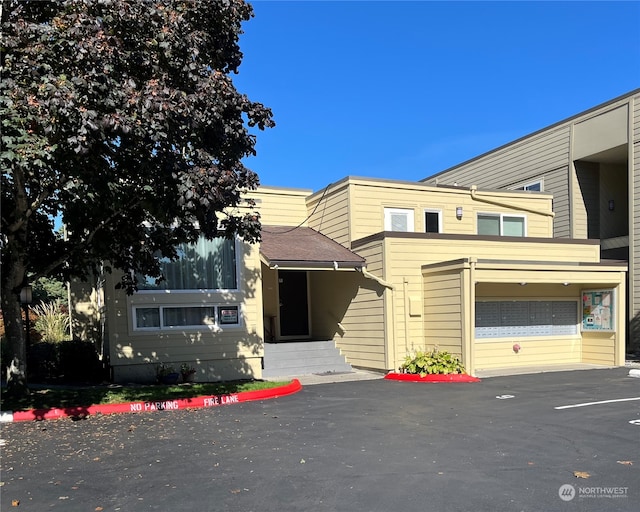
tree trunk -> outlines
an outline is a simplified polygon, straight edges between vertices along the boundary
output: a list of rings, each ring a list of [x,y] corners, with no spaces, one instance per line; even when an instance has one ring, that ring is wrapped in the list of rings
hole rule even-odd
[[[2,288],[2,310],[5,326],[5,334],[8,344],[8,360],[3,362],[3,366],[6,366],[7,390],[8,394],[22,395],[28,393],[26,374],[26,362],[27,358],[25,334],[23,326],[21,306],[17,295],[11,291]]]
[[[2,362],[2,368],[6,368],[7,388],[7,394],[22,395],[28,394],[27,379],[27,355],[25,331],[23,326],[21,306],[19,298],[20,290],[24,283],[26,271],[24,260],[24,254],[20,252],[21,245],[14,237],[5,248],[6,252],[3,259],[3,268],[1,290],[1,304],[5,329],[5,336],[7,340],[7,360]]]

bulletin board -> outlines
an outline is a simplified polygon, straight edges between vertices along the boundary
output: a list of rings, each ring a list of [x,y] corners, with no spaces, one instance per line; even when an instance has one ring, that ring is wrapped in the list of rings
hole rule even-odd
[[[601,290],[582,290],[582,323],[581,327],[583,331],[615,331],[615,301],[614,290],[610,289],[603,289]]]

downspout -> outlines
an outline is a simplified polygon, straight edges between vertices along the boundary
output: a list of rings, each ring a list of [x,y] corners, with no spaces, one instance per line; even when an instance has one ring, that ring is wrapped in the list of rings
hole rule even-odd
[[[476,304],[476,272],[477,258],[472,256],[469,260],[469,308],[469,318],[466,325],[465,342],[465,349],[468,356],[468,360],[465,365],[468,373],[473,376],[475,376],[475,362],[474,358],[475,346],[475,326]]]
[[[506,207],[512,209],[520,211],[524,211],[535,214],[547,216],[553,218],[556,216],[554,211],[549,212],[537,210],[525,207],[517,206],[510,204],[494,200],[479,196],[476,185],[472,185],[469,190],[472,199],[477,201],[502,207]]]
[[[370,273],[363,267],[359,269],[361,270],[360,271],[363,275],[365,277],[374,281],[375,281],[384,287],[389,289],[394,292],[395,288],[391,283],[390,283]]]
[[[391,369],[394,370],[396,349],[395,340],[395,287],[390,283],[368,272],[364,266],[358,269],[362,273],[365,278],[373,280],[385,288],[389,289],[391,293],[391,315],[390,313],[391,324],[389,346],[389,353],[386,354],[386,363],[387,369]]]
[[[408,281],[406,277],[403,280],[403,287],[404,309],[404,315],[405,337],[405,350],[408,351],[409,347],[409,339],[410,335],[409,322],[409,309],[408,286]]]

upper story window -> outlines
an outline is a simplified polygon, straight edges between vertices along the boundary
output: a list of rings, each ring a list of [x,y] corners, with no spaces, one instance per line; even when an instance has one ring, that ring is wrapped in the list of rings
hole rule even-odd
[[[424,211],[424,220],[425,232],[430,233],[442,233],[442,212],[439,210],[430,210],[428,209]]]
[[[177,250],[179,257],[174,261],[165,258],[161,262],[161,268],[165,279],[159,282],[151,277],[141,278],[138,290],[236,290],[238,285],[236,254],[236,241],[220,238],[209,240],[201,236],[196,244],[181,244]]]
[[[540,180],[535,180],[537,181],[530,182],[519,186],[514,189],[515,190],[536,191],[543,191],[543,182]]]
[[[414,232],[414,209],[386,208],[384,210],[384,231]]]
[[[477,231],[478,235],[511,236],[523,237],[526,236],[526,217],[522,215],[512,215],[485,213],[479,213],[477,216]]]

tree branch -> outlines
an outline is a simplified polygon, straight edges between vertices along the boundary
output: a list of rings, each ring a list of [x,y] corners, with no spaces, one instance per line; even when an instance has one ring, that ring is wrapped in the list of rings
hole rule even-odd
[[[95,236],[100,230],[109,225],[111,221],[120,215],[123,214],[139,201],[135,199],[125,205],[120,209],[114,212],[106,219],[102,221],[82,240],[76,243],[73,249],[69,252],[52,261],[51,263],[32,276],[33,280],[50,275],[54,270],[64,263],[73,255],[83,250],[89,246]]]

